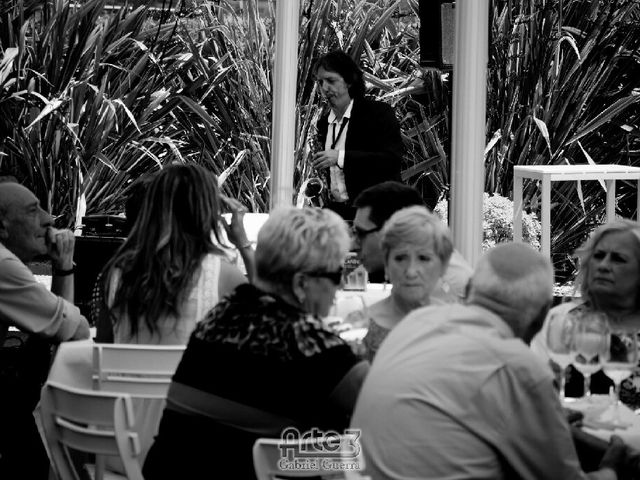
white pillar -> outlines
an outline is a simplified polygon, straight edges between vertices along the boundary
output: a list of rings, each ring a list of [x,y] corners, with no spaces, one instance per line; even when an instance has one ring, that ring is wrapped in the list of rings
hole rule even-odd
[[[270,205],[271,209],[280,206],[289,206],[293,204],[293,185],[296,112],[295,108],[296,103],[299,14],[299,0],[287,0],[276,2],[276,34],[273,82],[272,133],[271,154],[271,192]]]
[[[456,4],[455,45],[455,55],[453,75],[453,99],[451,179],[450,223],[455,246],[473,267],[481,254],[482,234],[482,209],[484,185],[484,161],[486,110],[486,79],[488,56],[488,26],[489,0],[458,0]]]

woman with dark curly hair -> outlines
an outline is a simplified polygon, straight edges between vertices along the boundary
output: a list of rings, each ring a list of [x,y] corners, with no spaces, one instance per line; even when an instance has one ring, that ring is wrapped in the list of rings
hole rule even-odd
[[[98,324],[98,340],[120,343],[155,344],[185,344],[198,321],[224,296],[233,291],[237,285],[246,282],[244,275],[227,260],[228,253],[221,247],[223,243],[220,222],[220,195],[215,176],[199,165],[180,165],[166,166],[149,181],[137,217],[125,242],[105,267],[103,274],[103,296],[105,304],[100,310],[101,317]],[[249,246],[245,236],[240,247]]]
[[[345,342],[331,330],[326,330],[319,318],[327,315],[341,282],[342,266],[350,245],[350,236],[345,222],[334,212],[312,208],[299,209],[288,207],[273,211],[259,233],[255,254],[256,274],[254,284],[241,285],[215,308],[196,327],[171,384],[158,435],[148,455],[143,472],[146,480],[173,478],[230,478],[248,480],[255,478],[252,457],[253,443],[260,437],[280,437],[283,430],[293,427],[303,432],[313,429],[340,431],[346,428],[362,382],[368,370],[368,362],[359,361]]]

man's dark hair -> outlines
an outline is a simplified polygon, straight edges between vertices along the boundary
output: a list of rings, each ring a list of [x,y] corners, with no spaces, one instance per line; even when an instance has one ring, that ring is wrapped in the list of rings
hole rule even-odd
[[[368,188],[362,191],[354,201],[354,207],[359,208],[370,207],[371,211],[369,217],[371,221],[380,227],[397,211],[405,207],[417,205],[424,206],[424,201],[419,191],[414,188],[395,181],[387,181]]]
[[[339,74],[349,86],[348,90],[349,94],[352,99],[363,97],[365,92],[365,86],[363,76],[363,72],[351,56],[347,55],[344,51],[338,50],[334,50],[321,57],[316,63],[314,69],[314,73],[317,73],[318,69],[322,67],[324,69]]]

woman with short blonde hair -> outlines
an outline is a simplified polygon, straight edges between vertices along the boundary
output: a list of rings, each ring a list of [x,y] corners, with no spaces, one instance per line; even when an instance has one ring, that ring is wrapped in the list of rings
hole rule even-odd
[[[349,232],[345,222],[335,212],[314,208],[287,208],[274,211],[260,231],[258,237],[258,246],[255,253],[256,275],[262,282],[285,289],[289,288],[294,275],[298,272],[311,273],[316,272],[340,272],[351,241]]]
[[[347,224],[336,214],[328,210],[287,207],[273,211],[259,233],[255,254],[256,270],[254,285],[241,285],[208,314],[195,330],[173,379],[158,435],[144,466],[145,480],[172,478],[222,478],[255,479],[252,457],[252,447],[258,437],[279,437],[284,429],[295,426],[300,432],[326,430],[341,431],[346,428],[361,385],[368,371],[368,363],[359,360],[344,341],[333,331],[325,329],[319,318],[327,315],[341,282],[342,267],[350,242]]]
[[[453,245],[449,229],[437,216],[424,207],[420,206],[411,206],[400,210],[390,217],[382,228],[381,243],[385,258],[387,258],[392,248],[404,242],[419,244],[425,241],[433,241],[435,250],[446,270],[448,263],[453,252]]]
[[[385,277],[393,286],[390,296],[360,311],[353,313],[347,321],[356,322],[358,317],[368,317],[369,328],[363,342],[366,357],[371,361],[385,337],[401,320],[409,312],[419,307],[432,304],[431,294],[446,270],[453,251],[453,246],[449,230],[438,217],[422,206],[411,206],[395,212],[384,225],[381,234],[381,245],[384,255]]]

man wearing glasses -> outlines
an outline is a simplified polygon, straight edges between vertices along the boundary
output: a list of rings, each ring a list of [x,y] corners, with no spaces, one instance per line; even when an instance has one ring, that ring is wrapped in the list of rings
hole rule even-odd
[[[352,249],[358,253],[358,257],[368,273],[370,283],[381,283],[385,282],[384,258],[380,243],[380,230],[393,213],[403,208],[416,205],[424,206],[424,202],[420,194],[416,189],[395,181],[387,181],[368,188],[361,192],[354,202],[356,209],[352,230],[354,243]],[[454,250],[448,267],[439,285],[434,292],[434,296],[445,299],[455,298],[460,299],[464,297],[465,288],[472,271],[470,266],[458,251]]]

